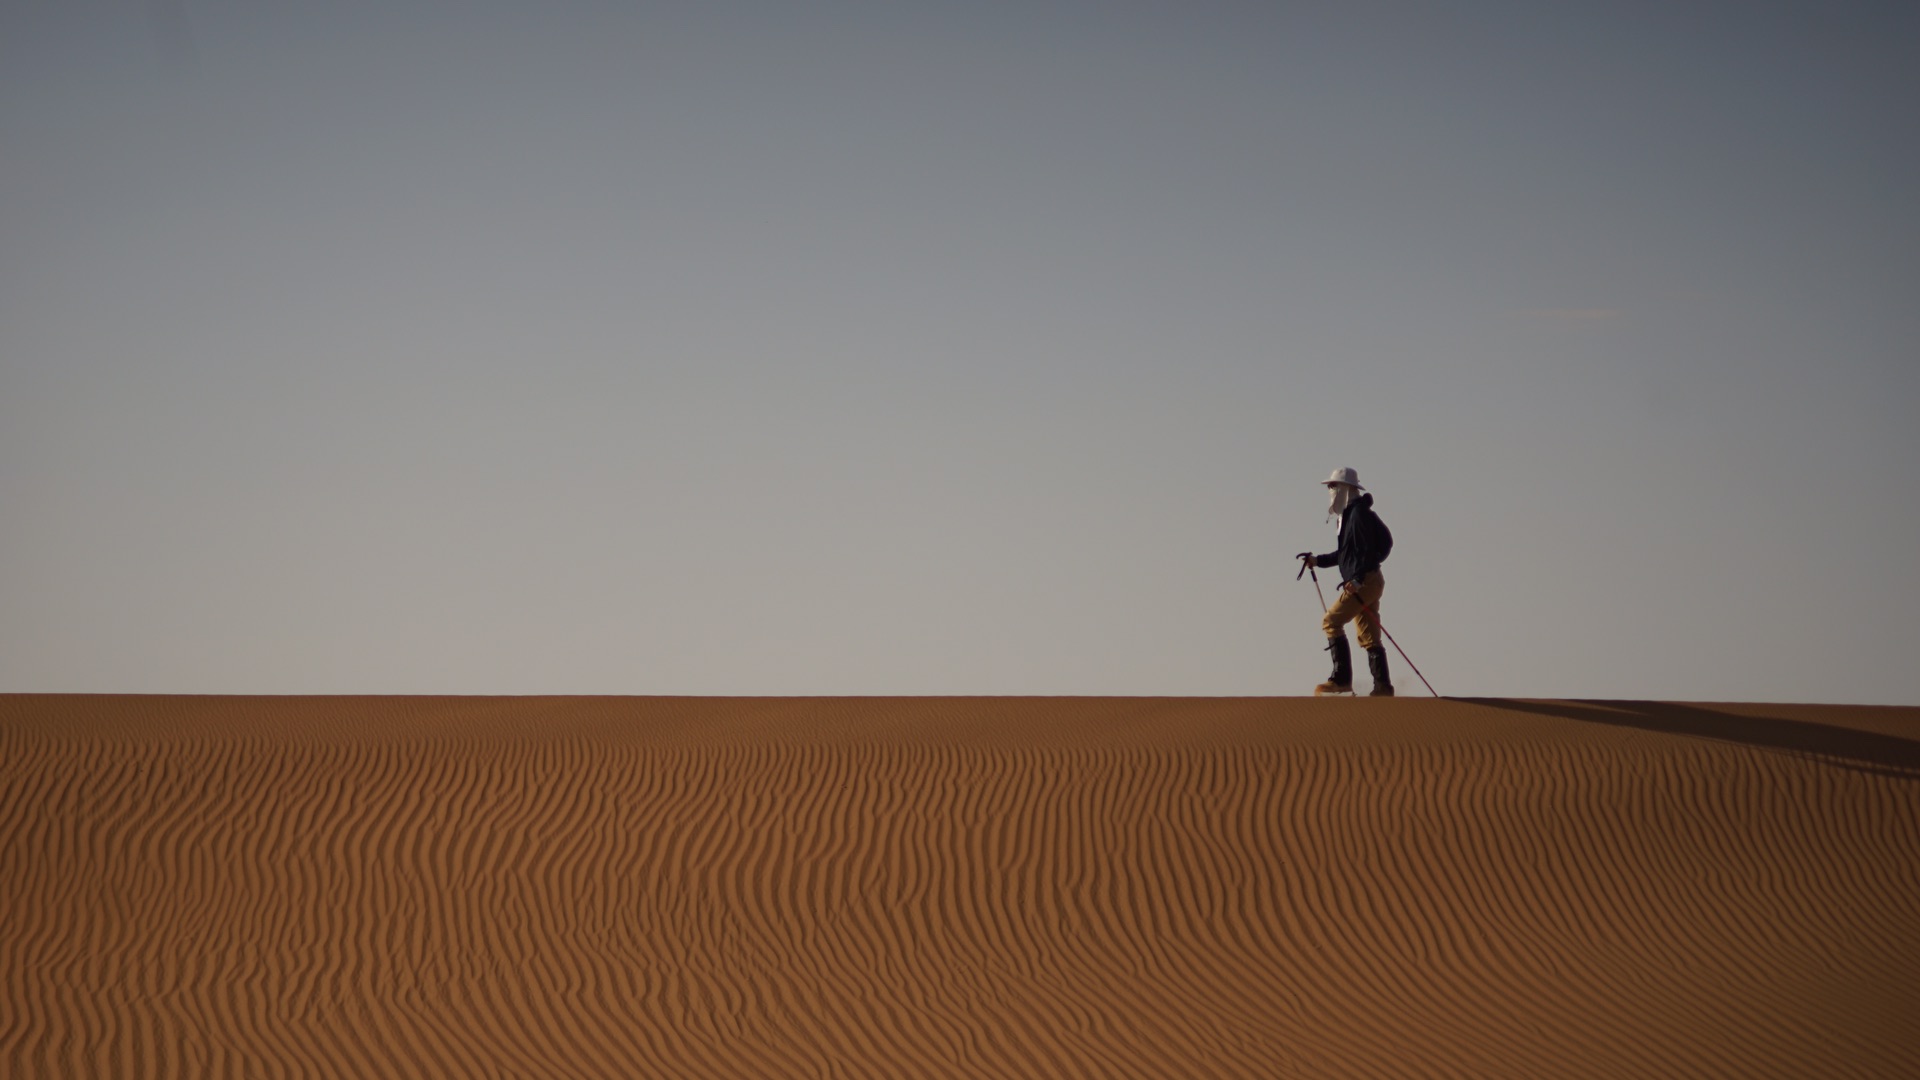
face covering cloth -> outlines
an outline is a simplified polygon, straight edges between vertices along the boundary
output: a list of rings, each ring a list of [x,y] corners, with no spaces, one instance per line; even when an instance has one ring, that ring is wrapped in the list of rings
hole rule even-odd
[[[1328,484],[1330,494],[1328,509],[1329,520],[1340,516],[1350,501],[1352,489],[1343,484]]]

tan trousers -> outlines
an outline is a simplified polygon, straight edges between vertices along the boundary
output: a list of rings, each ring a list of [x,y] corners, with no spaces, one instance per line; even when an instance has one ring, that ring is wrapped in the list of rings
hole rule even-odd
[[[1350,621],[1356,622],[1358,642],[1362,650],[1371,650],[1380,644],[1380,624],[1374,613],[1378,611],[1380,599],[1384,590],[1384,578],[1379,570],[1375,570],[1361,580],[1358,601],[1344,589],[1338,590],[1335,600],[1327,610],[1323,620],[1323,629],[1329,639],[1345,635],[1344,626]],[[1363,601],[1374,610],[1369,612],[1359,601]]]

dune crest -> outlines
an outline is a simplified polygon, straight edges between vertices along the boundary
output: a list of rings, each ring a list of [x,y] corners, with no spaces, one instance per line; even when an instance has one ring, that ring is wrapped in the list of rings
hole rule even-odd
[[[273,698],[0,695],[0,1076],[390,1076],[1706,1076],[1920,1076],[1920,709],[1576,702],[1030,698]]]

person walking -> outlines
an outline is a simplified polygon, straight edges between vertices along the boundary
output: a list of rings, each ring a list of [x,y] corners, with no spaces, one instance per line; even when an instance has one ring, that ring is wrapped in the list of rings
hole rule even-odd
[[[1326,609],[1322,625],[1334,663],[1330,678],[1314,688],[1315,696],[1353,694],[1352,660],[1344,625],[1355,621],[1360,647],[1366,651],[1373,687],[1369,696],[1394,696],[1385,649],[1380,637],[1379,605],[1385,586],[1380,567],[1391,551],[1393,541],[1391,533],[1373,509],[1374,496],[1361,486],[1354,468],[1337,468],[1324,484],[1329,490],[1328,514],[1340,516],[1336,550],[1325,554],[1301,553],[1296,557],[1317,568],[1339,567],[1342,581],[1334,603]]]

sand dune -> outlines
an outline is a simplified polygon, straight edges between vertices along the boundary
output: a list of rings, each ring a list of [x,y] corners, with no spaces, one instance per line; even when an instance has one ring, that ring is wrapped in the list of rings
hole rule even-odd
[[[0,696],[0,1076],[904,1077],[1920,1076],[1920,710],[1630,703],[1265,699],[538,699],[117,697]]]

